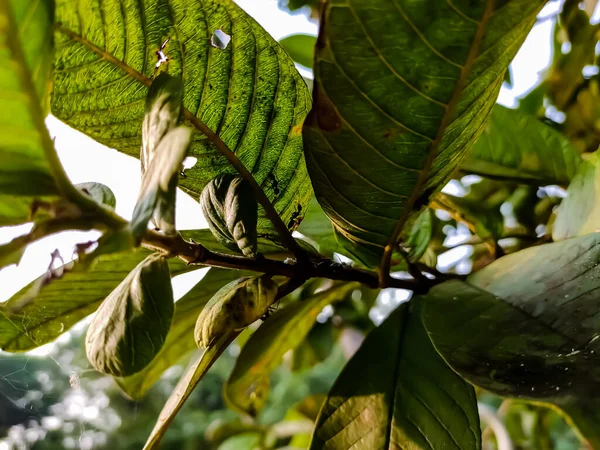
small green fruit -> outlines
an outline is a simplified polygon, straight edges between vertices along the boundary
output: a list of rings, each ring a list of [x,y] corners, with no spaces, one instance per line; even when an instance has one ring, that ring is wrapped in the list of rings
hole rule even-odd
[[[212,232],[216,239],[226,247],[250,257],[255,257],[257,252],[257,236],[258,206],[251,187],[249,183],[241,177],[229,174],[224,174],[213,179],[204,189],[201,195],[202,210]]]
[[[100,372],[121,377],[128,376],[140,371],[150,363],[163,345],[169,330],[174,310],[173,294],[169,269],[166,259],[158,254],[153,254],[140,263],[102,303],[88,329],[85,342],[87,356],[92,365]]]
[[[270,306],[276,298],[278,290],[278,284],[267,275],[257,277],[244,277],[229,283],[219,290],[206,305],[200,314],[196,323],[194,335],[197,345],[202,348],[208,348],[212,342],[230,331],[242,329],[264,316]]]

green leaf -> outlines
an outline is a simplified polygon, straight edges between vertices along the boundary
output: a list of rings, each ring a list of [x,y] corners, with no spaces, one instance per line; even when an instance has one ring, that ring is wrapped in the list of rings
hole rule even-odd
[[[184,87],[181,78],[168,75],[167,73],[162,73],[153,80],[147,95],[145,105],[145,113],[142,125],[142,145],[140,153],[140,157],[143,175],[150,166],[152,160],[156,154],[160,143],[164,139],[168,132],[175,128],[178,124],[181,114]]]
[[[306,207],[312,194],[302,150],[301,126],[310,107],[310,97],[306,86],[289,56],[256,22],[231,0],[179,0],[172,2],[145,0],[124,3],[120,0],[95,0],[93,6],[69,0],[56,0],[56,19],[60,24],[56,33],[57,49],[52,111],[55,116],[102,143],[132,156],[139,156],[146,89],[157,62],[156,52],[166,40],[170,39],[163,50],[170,62],[160,70],[182,77],[184,85],[184,107],[215,132],[240,159],[263,188],[286,224],[298,205]],[[199,133],[194,138],[189,155],[199,159],[180,181],[180,187],[197,197],[208,182],[219,174],[236,172],[212,144]],[[211,46],[211,38],[217,29],[232,37],[225,50]],[[258,227],[260,234],[274,231],[261,209]],[[273,178],[277,184],[277,193],[273,186]]]
[[[524,113],[537,117],[545,115],[545,109],[543,104],[546,92],[546,85],[542,82],[534,88],[523,97],[519,99],[518,109]]]
[[[131,270],[149,254],[145,249],[141,251],[107,255],[99,257],[86,272],[85,266],[68,264],[56,270],[50,271],[35,280],[4,303],[0,304],[0,349],[11,352],[20,352],[33,349],[52,341],[78,322],[96,310],[102,301],[115,289]],[[169,264],[173,276],[190,270],[189,266],[177,259],[172,259]]]
[[[273,275],[263,274],[259,276],[238,278],[219,289],[203,309],[198,317],[194,334],[196,344],[201,348],[208,348],[223,335],[235,330],[241,330],[255,322],[265,315],[277,296],[279,284],[271,279]]]
[[[100,183],[92,182],[83,183],[77,184],[74,186],[91,197],[98,203],[102,205],[107,206],[114,209],[116,206],[116,198],[114,194],[110,188]]]
[[[311,240],[318,246],[319,253],[329,258],[333,258],[334,251],[346,254],[349,253],[341,248],[338,243],[334,231],[332,222],[323,211],[317,200],[313,198],[310,203],[305,215],[297,231]]]
[[[259,449],[262,447],[260,445],[263,439],[262,433],[250,432],[245,432],[231,437],[226,440],[219,446],[217,450],[252,450]]]
[[[175,130],[181,114],[183,91],[183,84],[180,78],[161,73],[158,77],[153,80],[146,99],[144,120],[142,126],[142,145],[140,153],[142,172],[142,192],[146,189],[156,189],[149,197],[143,200],[144,204],[143,210],[149,211],[149,207],[154,201],[154,206],[151,215],[153,224],[164,233],[171,235],[176,233],[175,218],[175,212],[176,194],[179,174],[182,170],[185,158],[192,139],[191,131],[182,127],[180,131],[180,138]],[[144,231],[148,221],[144,219],[146,225],[140,224],[140,231]],[[132,220],[136,220],[135,210]],[[155,184],[160,184],[158,190]],[[152,164],[155,159],[160,160]]]
[[[304,34],[295,34],[283,38],[279,42],[281,46],[285,49],[294,61],[310,69],[313,67],[313,61],[317,39],[315,36]]]
[[[188,367],[161,411],[158,420],[145,445],[143,450],[152,450],[158,448],[159,442],[178,412],[194,389],[215,361],[235,338],[240,333],[236,332],[233,332],[223,335],[208,348],[203,353],[199,358]]]
[[[20,224],[30,220],[32,204],[36,197],[57,195],[59,190],[52,171],[60,167],[49,135],[44,123],[47,110],[44,106],[49,92],[53,52],[52,28],[53,22],[53,0],[4,0],[0,5],[0,57],[3,62],[0,68],[0,88],[3,97],[0,118],[0,131],[3,137],[0,146],[0,226]],[[51,162],[48,157],[49,151],[54,158]],[[61,176],[65,174],[59,169]]]
[[[589,402],[583,399],[576,404],[571,403],[561,406],[564,411],[575,425],[578,430],[589,443],[592,448],[598,448],[600,445],[600,414],[597,402],[593,401]]]
[[[158,145],[150,164],[143,178],[137,202],[132,215],[131,226],[134,236],[140,240],[146,230],[151,217],[157,227],[167,234],[175,234],[175,198],[178,176],[187,153],[192,137],[192,130],[184,126],[180,126],[168,132]]]
[[[129,376],[142,370],[152,361],[164,343],[170,327],[174,311],[173,291],[168,264],[163,254],[155,253],[145,258],[109,295],[101,304],[88,327],[85,343],[87,357],[93,367],[100,372],[117,376]]]
[[[492,111],[491,118],[482,134],[461,166],[461,170],[487,177],[508,179],[544,185],[552,184],[567,185],[574,176],[581,161],[578,151],[563,134],[542,123],[534,116],[498,105]]]
[[[323,323],[315,323],[303,341],[293,351],[291,360],[289,362],[290,369],[295,372],[302,372],[313,367],[317,364],[322,362],[328,358],[333,351],[336,340],[337,333],[334,334],[334,328],[331,322]]]
[[[596,232],[600,229],[600,206],[596,200],[600,195],[600,159],[598,153],[588,154],[580,165],[575,176],[568,187],[567,196],[560,205],[556,213],[556,219],[553,225],[552,234],[553,241],[557,241]]]
[[[407,232],[413,219],[450,177],[483,129],[503,81],[504,72],[531,28],[546,0],[508,0],[498,4],[492,1],[469,2],[469,9],[446,2],[412,2],[404,0],[329,0],[324,6],[315,62],[314,106],[304,126],[305,149],[310,176],[319,202],[332,221],[340,238],[371,265],[378,263],[391,237],[398,239],[400,231]]]
[[[242,349],[234,368],[224,388],[224,395],[230,404],[236,408],[252,416],[256,416],[262,409],[265,403],[268,391],[262,388],[268,386],[270,373],[278,366],[283,356],[286,352],[295,348],[304,340],[313,326],[318,315],[326,305],[343,298],[351,291],[359,286],[355,283],[348,283],[333,287],[305,300],[295,302],[271,315],[249,339]]]
[[[378,450],[397,448],[432,450],[443,449],[481,449],[481,435],[474,389],[448,367],[433,347],[417,313],[409,311],[411,305],[405,303],[397,308],[386,321],[368,335],[358,352],[347,364],[333,386],[318,418],[310,449],[347,449],[351,447]]]
[[[597,388],[600,382],[600,326],[597,312],[600,308],[597,291],[600,287],[600,233],[530,248],[504,257],[469,277],[467,283],[453,281],[434,287],[425,298],[424,323],[437,349],[452,367],[471,382],[500,395],[553,403],[567,411],[592,404],[596,410],[600,400]],[[600,436],[591,434],[587,438],[600,446]],[[595,429],[600,431],[600,423],[595,423]]]
[[[254,259],[257,251],[257,231],[258,205],[249,182],[241,177],[228,174],[223,174],[214,179],[203,189],[200,200],[204,216],[215,238],[225,246]]]
[[[414,222],[412,228],[405,245],[409,250],[408,257],[411,262],[417,262],[425,253],[431,240],[433,231],[433,212],[429,209],[425,209]]]
[[[165,342],[160,351],[146,368],[134,375],[127,377],[115,379],[121,388],[131,397],[135,399],[141,399],[165,371],[197,348],[194,339],[194,329],[197,318],[206,303],[222,286],[240,277],[240,272],[215,268],[211,268],[198,284],[194,286],[191,290],[175,303],[175,311],[171,326]]]
[[[7,267],[7,266],[19,264],[23,255],[25,252],[27,243],[27,239],[19,238],[15,238],[9,242],[0,246],[0,269]]]

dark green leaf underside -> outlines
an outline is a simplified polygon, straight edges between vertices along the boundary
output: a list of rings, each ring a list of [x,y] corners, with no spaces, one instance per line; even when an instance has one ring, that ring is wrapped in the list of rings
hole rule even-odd
[[[437,349],[454,369],[475,384],[500,395],[550,402],[559,406],[600,405],[599,389],[600,383],[600,301],[597,293],[600,286],[600,236],[598,233],[529,249],[502,258],[468,278],[468,283],[453,281],[434,287],[425,299],[424,322]],[[595,423],[596,429],[600,429],[600,423]]]
[[[314,106],[304,129],[307,163],[317,198],[339,233],[372,262],[377,261],[400,219],[401,226],[411,223],[412,213],[418,211],[445,182],[482,131],[503,80],[504,71],[524,40],[545,0],[518,0],[465,2],[389,0],[330,0],[325,8],[315,64]]]
[[[93,0],[84,4],[67,0],[57,0],[57,19],[64,27],[146,77],[150,77],[157,61],[155,53],[166,39],[171,38],[164,50],[169,59],[167,69],[170,74],[182,76],[185,88],[184,106],[220,136],[252,173],[287,224],[298,203],[307,206],[311,191],[302,151],[301,126],[311,104],[307,88],[288,55],[261,27],[231,0],[177,0],[153,1]],[[139,154],[146,87],[95,53],[85,44],[75,42],[64,33],[57,31],[56,69],[52,111],[57,117],[104,144],[134,156]],[[197,132],[189,154],[198,158],[197,164],[186,172],[186,178],[180,180],[180,186],[190,193],[199,194],[208,181],[223,172],[234,172],[228,163],[202,135]],[[211,45],[211,35],[219,29],[233,38],[223,51]],[[259,229],[270,230],[271,226],[264,217],[259,223]]]
[[[387,450],[393,448],[404,448],[428,450],[455,449],[481,449],[481,436],[474,389],[449,368],[434,349],[417,314],[409,312],[409,304],[404,304],[391,314],[389,318],[368,336],[359,350],[346,366],[335,383],[319,415],[310,450],[362,448],[373,450]]]

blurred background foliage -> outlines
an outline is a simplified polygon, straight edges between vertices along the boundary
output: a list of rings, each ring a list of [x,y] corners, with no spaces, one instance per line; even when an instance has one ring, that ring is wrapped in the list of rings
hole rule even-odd
[[[359,346],[364,336],[411,294],[400,290],[375,291],[364,288],[354,291],[343,300],[323,310],[306,340],[295,350],[286,354],[280,367],[272,373],[269,401],[257,419],[246,418],[228,408],[220,394],[247,334],[243,334],[217,362],[190,398],[166,435],[161,448],[182,450],[203,449],[307,449],[313,424],[323,399],[346,361]],[[167,371],[142,401],[127,399],[111,378],[101,376],[91,368],[86,358],[82,339],[86,324],[82,324],[53,344],[48,356],[0,353],[0,450],[101,449],[137,449],[142,447],[163,405],[184,369],[189,356]],[[441,196],[434,201],[425,232],[426,245],[418,262],[440,271],[464,274],[482,268],[501,255],[550,240],[557,206],[565,196],[566,185],[548,184],[541,180],[518,180],[495,176],[483,177],[458,173]],[[558,13],[539,18],[553,22],[553,60],[535,87],[518,101],[517,109],[563,133],[581,154],[594,152],[600,144],[600,115],[599,24],[590,21],[597,1],[566,0]],[[531,450],[559,449],[573,450],[586,448],[562,416],[548,407],[509,400],[478,390],[479,401],[507,430],[514,449]],[[308,69],[314,38],[288,37],[283,44],[299,63]],[[318,20],[319,0],[279,0],[280,8]],[[499,448],[495,429],[482,419],[484,450]],[[315,279],[293,295],[304,299],[325,286],[326,282]],[[446,212],[458,207],[460,214]],[[512,83],[509,71],[505,83]]]

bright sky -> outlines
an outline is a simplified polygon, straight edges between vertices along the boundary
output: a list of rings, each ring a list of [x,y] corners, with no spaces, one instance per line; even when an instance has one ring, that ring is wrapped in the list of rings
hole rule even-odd
[[[51,135],[56,138],[57,151],[69,175],[74,183],[93,181],[105,184],[113,190],[117,199],[117,212],[126,218],[130,218],[137,195],[140,178],[139,161],[103,146],[66,126],[52,116],[47,121]],[[74,244],[97,237],[98,233],[66,232],[43,240],[30,246],[27,250],[20,265],[8,267],[0,272],[0,301],[6,300],[21,288],[46,270],[52,250],[59,249],[64,258],[71,256]],[[540,74],[550,62],[550,49],[548,44],[551,34],[551,20],[546,20],[536,26],[513,63],[513,73],[514,87],[510,90],[503,88],[498,102],[511,107],[514,103],[514,99],[529,90],[536,82]],[[304,14],[290,15],[277,8],[277,0],[237,0],[238,4],[257,20],[277,39],[299,32],[313,34],[317,32],[316,24],[309,22]],[[184,193],[178,197],[178,209],[177,224],[180,229],[202,228],[205,224],[199,204]],[[0,244],[28,231],[31,225],[0,229]],[[550,16],[558,10],[559,2],[551,2],[539,16]]]

